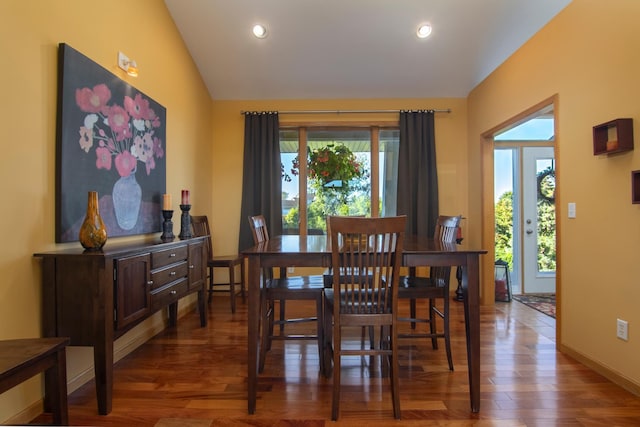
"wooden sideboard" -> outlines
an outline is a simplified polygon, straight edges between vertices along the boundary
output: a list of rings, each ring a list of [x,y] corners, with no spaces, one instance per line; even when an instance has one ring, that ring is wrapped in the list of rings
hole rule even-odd
[[[169,325],[175,326],[177,319],[177,307],[179,298],[198,292],[198,306],[201,326],[206,326],[207,319],[205,299],[207,250],[204,236],[166,243],[107,244],[101,251],[84,251],[81,247],[51,252],[35,253],[35,257],[42,258],[42,303],[43,333],[45,337],[69,337],[71,346],[92,346],[94,350],[95,380],[99,414],[106,415],[112,411],[113,371],[113,341],[159,310],[168,307]]]

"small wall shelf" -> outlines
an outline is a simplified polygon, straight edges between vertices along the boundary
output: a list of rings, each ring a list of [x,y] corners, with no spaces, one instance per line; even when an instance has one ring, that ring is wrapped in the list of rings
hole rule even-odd
[[[640,204],[640,170],[636,170],[631,172],[631,184],[632,200],[632,204]]]
[[[620,118],[593,127],[593,145],[594,155],[618,153],[633,150],[634,146],[633,135],[633,119],[629,118]]]

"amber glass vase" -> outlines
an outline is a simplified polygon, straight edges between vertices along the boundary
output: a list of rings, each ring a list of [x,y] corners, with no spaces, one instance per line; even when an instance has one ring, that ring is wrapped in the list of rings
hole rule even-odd
[[[105,225],[99,213],[98,200],[98,195],[96,191],[90,191],[88,194],[88,200],[86,216],[79,233],[79,239],[82,246],[88,250],[99,250],[103,247],[107,240],[107,233]]]

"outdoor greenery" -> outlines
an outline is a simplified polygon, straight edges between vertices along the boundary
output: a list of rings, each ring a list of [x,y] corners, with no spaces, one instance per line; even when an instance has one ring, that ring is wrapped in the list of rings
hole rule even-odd
[[[331,143],[314,150],[309,150],[307,159],[308,181],[311,194],[309,198],[310,202],[307,208],[307,226],[309,230],[326,232],[326,217],[330,215],[366,215],[370,213],[371,209],[369,164],[364,157],[353,153],[349,148],[342,144]],[[285,229],[290,228],[297,229],[299,222],[299,207],[293,207],[283,219],[283,225]],[[299,175],[299,162],[297,158],[293,160],[292,174]]]
[[[538,173],[538,193],[539,193],[537,210],[538,238],[538,267],[540,271],[555,271],[556,265],[555,234],[555,206],[554,202],[555,182],[555,175],[552,169],[548,168]],[[513,194],[510,190],[501,195],[495,205],[495,254],[496,260],[501,259],[509,263],[509,267],[513,272]]]

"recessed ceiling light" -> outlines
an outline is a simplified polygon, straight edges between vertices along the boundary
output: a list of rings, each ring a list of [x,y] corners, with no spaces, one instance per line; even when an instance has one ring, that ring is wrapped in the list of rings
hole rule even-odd
[[[265,38],[267,36],[267,32],[266,27],[262,26],[264,25],[257,24],[253,27],[252,31],[255,37],[260,38]]]
[[[431,33],[432,32],[432,28],[430,24],[422,24],[418,27],[417,32],[417,36],[420,38],[424,38],[428,37]]]

